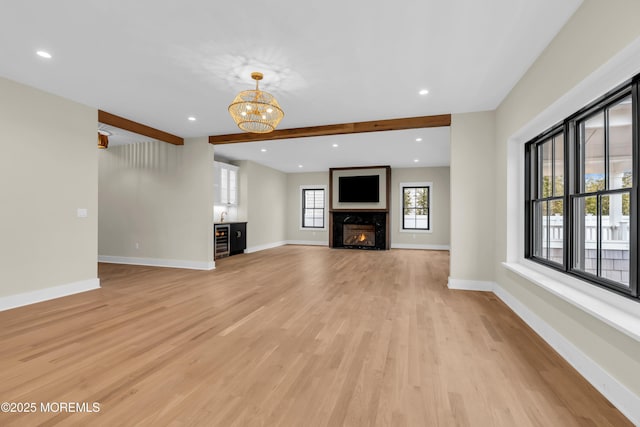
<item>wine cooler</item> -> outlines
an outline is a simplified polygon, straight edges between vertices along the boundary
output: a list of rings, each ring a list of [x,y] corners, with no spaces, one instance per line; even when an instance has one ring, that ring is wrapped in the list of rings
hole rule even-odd
[[[214,237],[215,259],[218,259],[224,257],[229,256],[230,250],[230,226],[227,224],[217,224],[214,228]]]

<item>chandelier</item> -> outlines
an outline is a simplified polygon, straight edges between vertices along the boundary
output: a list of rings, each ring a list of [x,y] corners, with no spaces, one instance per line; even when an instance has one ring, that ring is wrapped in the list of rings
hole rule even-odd
[[[255,90],[246,90],[239,93],[228,108],[230,114],[240,129],[253,133],[268,133],[273,131],[282,119],[284,117],[284,113],[276,100],[271,94],[259,90],[258,84],[263,78],[263,74],[258,72],[254,72],[250,75],[256,82],[256,86]]]

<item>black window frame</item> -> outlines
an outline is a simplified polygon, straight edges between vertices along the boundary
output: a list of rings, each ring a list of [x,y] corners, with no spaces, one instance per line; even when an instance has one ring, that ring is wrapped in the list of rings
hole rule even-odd
[[[525,221],[524,252],[525,258],[568,275],[578,278],[589,284],[606,289],[639,302],[638,266],[640,259],[638,251],[638,240],[640,233],[638,226],[639,201],[638,192],[640,173],[640,118],[639,114],[640,90],[640,73],[526,143],[524,152],[525,194]],[[629,286],[598,275],[601,271],[601,244],[600,227],[597,228],[597,266],[596,275],[574,268],[574,248],[578,246],[576,238],[574,216],[575,200],[587,196],[596,196],[597,204],[597,223],[601,221],[600,201],[602,196],[629,192],[630,221],[629,250]],[[609,190],[609,129],[608,114],[604,114],[604,190],[587,192],[582,185],[584,174],[580,171],[583,164],[579,129],[580,123],[614,106],[630,95],[632,102],[632,183],[631,188]],[[535,255],[535,225],[534,210],[538,202],[553,199],[563,199],[563,263],[558,263]],[[564,137],[564,195],[556,197],[552,192],[552,197],[542,198],[538,186],[542,163],[538,157],[538,146],[561,133]]]
[[[431,231],[431,184],[416,185],[410,184],[412,185],[402,185],[401,197],[402,199],[402,208],[401,212],[402,222],[402,231]],[[409,227],[408,229],[405,225],[405,211],[408,209],[416,209],[416,207],[407,207],[405,204],[405,199],[404,195],[406,189],[426,189],[427,193],[427,215],[427,228]]]
[[[327,192],[325,188],[315,187],[310,186],[308,187],[303,187],[301,192],[302,202],[302,208],[301,229],[309,229],[313,230],[324,229],[326,228],[326,208],[325,210]],[[322,211],[322,226],[309,226],[305,225],[305,214],[307,210],[314,211]],[[307,202],[306,194],[309,190],[311,192],[320,191],[323,193],[323,202],[321,208],[315,207],[307,207]]]
[[[525,190],[527,205],[526,213],[527,211],[526,221],[530,221],[531,232],[526,234],[528,239],[526,254],[528,258],[532,258],[541,263],[557,269],[562,268],[568,258],[566,245],[564,241],[566,238],[567,230],[565,226],[568,212],[566,199],[565,195],[567,191],[566,184],[568,173],[567,150],[567,139],[562,125],[557,125],[537,137],[526,145],[533,148],[530,150],[526,148],[526,179],[530,184],[526,186]],[[551,203],[555,201],[562,201],[563,205],[563,226],[564,230],[563,235],[565,238],[563,241],[563,263],[559,263],[549,259],[535,256],[535,230],[534,213],[537,203]],[[557,137],[563,135],[563,178],[564,176],[563,195],[554,194],[556,173],[554,164],[552,160],[551,189],[551,195],[545,197],[540,187],[540,177],[543,166],[542,162],[538,162],[540,148],[543,144],[551,143],[552,153],[555,153],[555,147],[557,143]],[[550,227],[547,227],[548,233],[546,241],[549,245],[546,251],[550,251]],[[535,163],[536,168],[534,175],[531,166]]]

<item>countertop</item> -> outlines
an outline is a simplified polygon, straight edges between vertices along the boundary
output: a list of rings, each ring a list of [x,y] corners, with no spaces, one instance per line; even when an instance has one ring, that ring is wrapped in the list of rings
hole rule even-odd
[[[248,222],[246,221],[227,221],[223,222],[214,222],[214,225],[218,225],[233,224],[242,224],[242,223],[246,224]]]

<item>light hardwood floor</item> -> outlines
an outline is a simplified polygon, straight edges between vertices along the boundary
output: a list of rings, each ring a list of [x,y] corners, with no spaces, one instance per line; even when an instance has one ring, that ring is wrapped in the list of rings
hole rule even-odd
[[[290,246],[218,260],[216,270],[209,272],[105,264],[98,266],[103,289],[0,313],[0,401],[27,402],[99,402],[100,413],[64,413],[0,414],[0,425],[29,426],[33,425],[308,426],[622,426],[631,424],[497,298],[493,294],[447,290],[448,252],[400,250],[382,251],[333,250],[323,247]]]

